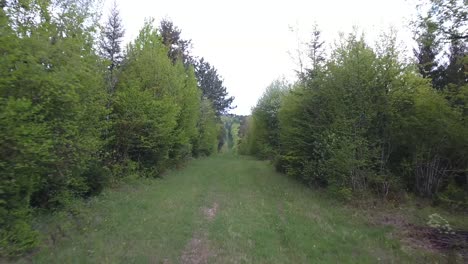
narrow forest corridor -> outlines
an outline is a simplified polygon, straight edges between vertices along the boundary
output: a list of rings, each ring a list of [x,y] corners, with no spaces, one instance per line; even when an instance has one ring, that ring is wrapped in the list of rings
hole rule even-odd
[[[0,0],[0,263],[191,263],[468,263],[468,30],[468,0],[372,1],[221,1],[29,0]]]
[[[43,238],[48,242],[36,253],[20,261],[40,263],[378,263],[393,263],[412,262],[408,255],[402,251],[399,242],[391,238],[391,228],[372,225],[363,220],[366,216],[358,213],[293,180],[275,172],[270,163],[230,154],[224,154],[192,161],[184,168],[167,173],[163,178],[154,180],[138,180],[114,189],[110,189],[86,203],[76,206],[80,216],[73,220],[68,216],[59,221],[54,217],[52,223],[38,227],[46,230],[50,237]]]

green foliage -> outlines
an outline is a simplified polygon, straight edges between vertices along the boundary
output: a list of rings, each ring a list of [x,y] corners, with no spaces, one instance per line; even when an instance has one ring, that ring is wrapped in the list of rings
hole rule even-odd
[[[417,18],[413,21],[414,26],[413,29],[418,47],[414,50],[417,60],[417,65],[422,76],[431,79],[434,88],[441,90],[453,90],[467,84],[466,71],[466,60],[468,52],[468,47],[466,41],[468,38],[467,30],[468,24],[467,20],[468,12],[468,6],[465,0],[452,0],[448,1],[432,0],[418,2],[418,11]]]
[[[240,128],[239,133],[240,137],[238,145],[238,150],[239,154],[245,155],[249,155],[251,153],[252,149],[252,145],[254,144],[253,139],[254,131],[253,133],[254,125],[255,125],[252,121],[252,117],[250,116],[246,116],[243,121]]]
[[[407,175],[408,187],[423,196],[432,196],[440,187],[445,185],[451,176],[449,171],[463,170],[466,165],[466,147],[468,143],[466,137],[468,131],[462,126],[460,113],[449,106],[448,102],[438,93],[432,89],[424,82],[419,81],[412,76],[408,76],[406,81],[413,89],[397,90],[393,91],[390,95],[392,99],[392,119],[399,121],[392,124],[392,139],[394,150],[399,155],[394,157],[395,161],[395,169],[403,175]]]
[[[230,131],[230,146],[229,144],[230,149],[232,149],[234,153],[238,153],[238,148],[240,140],[239,135],[239,133],[240,121],[236,120],[232,123]]]
[[[279,147],[279,129],[278,112],[280,108],[282,99],[284,95],[289,87],[285,80],[277,80],[269,85],[263,95],[259,100],[252,112],[251,122],[252,124],[249,136],[242,144],[245,144],[240,148],[247,154],[255,155],[261,158],[273,158],[276,154]]]
[[[175,119],[177,110],[174,104],[152,99],[153,95],[152,91],[142,91],[135,87],[128,87],[124,90],[117,92],[114,107],[114,112],[116,120],[113,131],[114,133],[115,148],[118,154],[118,158],[123,161],[127,159],[140,162],[143,167],[152,167],[163,168],[166,164],[170,147],[171,134],[177,124]]]
[[[38,107],[34,107],[31,102],[25,99],[9,99],[1,101],[0,108],[0,146],[2,150],[0,156],[0,255],[14,255],[25,250],[29,250],[36,245],[36,234],[29,225],[29,206],[30,198],[40,178],[42,169],[40,164],[48,161],[47,153],[51,147],[51,143],[47,138],[47,131],[45,126],[37,115]]]
[[[238,153],[239,137],[239,130],[240,124],[242,117],[234,114],[229,114],[221,116],[222,130],[220,134],[223,138],[219,143],[221,145],[220,150],[222,152],[227,152]]]
[[[197,81],[195,76],[193,67],[190,66],[187,70],[185,70],[183,64],[179,62],[176,66],[176,70],[178,70],[178,78],[185,81],[182,86],[177,95],[177,103],[181,108],[177,118],[177,128],[173,135],[177,136],[172,152],[170,156],[171,160],[177,162],[185,159],[191,155],[192,151],[192,143],[194,139],[198,137],[197,123],[200,118],[201,100],[201,92],[197,86]],[[208,117],[214,121],[214,117]]]
[[[465,99],[463,86],[452,85],[452,90],[442,92],[432,89],[430,81],[419,76],[412,65],[405,65],[399,62],[395,39],[392,35],[384,35],[375,49],[366,44],[362,37],[351,34],[339,42],[324,65],[318,65],[288,91],[276,96],[269,88],[254,109],[248,122],[248,131],[242,140],[240,148],[245,153],[275,160],[277,169],[310,185],[326,186],[338,196],[348,201],[354,193],[372,191],[385,199],[406,189],[424,197],[435,197],[446,189],[451,191],[438,196],[440,200],[450,197],[467,197],[459,193],[466,189],[466,172],[468,161],[468,132],[465,120]],[[456,190],[452,188],[454,181],[461,186]]]
[[[99,194],[107,184],[136,175],[155,176],[170,166],[176,165],[196,153],[211,154],[213,150],[219,129],[211,103],[201,99],[202,95],[192,66],[185,67],[180,61],[173,62],[168,56],[168,51],[150,20],[145,24],[136,40],[129,45],[125,57],[121,62],[119,42],[123,32],[120,24],[106,28],[107,39],[103,49],[109,48],[101,59],[96,48],[96,17],[93,0],[76,2],[65,0],[49,1],[6,1],[0,10],[0,97],[0,208],[0,255],[13,256],[31,249],[37,244],[37,235],[30,225],[32,208],[56,210],[70,205],[77,198]],[[118,12],[114,7],[113,14],[118,21]],[[112,35],[112,30],[118,31],[116,35]],[[110,60],[111,67],[106,67]]]
[[[425,6],[429,9],[428,14],[430,18],[434,23],[438,37],[444,40],[464,40],[468,39],[466,32],[468,25],[467,16],[468,18],[468,8],[466,0],[450,0],[446,1],[436,0],[431,0],[427,1],[421,1],[417,7]]]
[[[30,214],[28,210],[25,209],[21,210],[16,210],[9,213],[8,217],[3,221],[8,223],[2,223],[2,227],[0,230],[0,252],[1,256],[16,256],[26,251],[33,249],[38,243],[38,235],[36,231],[32,229],[29,222],[30,220]]]
[[[211,101],[214,109],[218,118],[228,110],[233,108],[231,105],[235,97],[227,97],[228,95],[226,88],[223,83],[223,79],[218,73],[215,67],[202,58],[195,63],[195,72],[198,82],[198,84],[202,92],[203,96]]]
[[[114,108],[114,126],[113,147],[116,151],[118,160],[124,160],[128,159],[139,162],[143,168],[150,169],[157,175],[167,167],[183,160],[192,154],[192,143],[200,135],[196,125],[200,117],[200,95],[192,66],[187,69],[179,62],[174,65],[167,55],[167,50],[156,30],[149,20],[140,32],[138,38],[128,46],[127,60],[123,66],[119,80]]]
[[[168,48],[168,56],[174,64],[181,61],[185,65],[189,66],[193,62],[193,58],[190,56],[191,40],[185,40],[181,38],[181,30],[176,26],[173,23],[170,19],[165,18],[160,21],[160,25],[158,29],[161,36],[163,44]]]
[[[77,5],[61,6],[52,12],[52,3],[31,1],[27,6],[14,2],[8,2],[8,8],[2,10],[1,30],[2,54],[1,66],[2,70],[0,85],[2,138],[0,142],[2,150],[1,169],[2,231],[9,243],[2,242],[2,254],[13,254],[29,248],[34,244],[34,234],[28,224],[29,205],[51,208],[62,205],[70,197],[83,196],[90,192],[90,183],[84,173],[89,170],[89,165],[97,160],[103,143],[101,136],[106,127],[102,121],[106,113],[104,105],[106,97],[102,80],[102,70],[99,65],[99,59],[94,53],[91,35],[94,25],[87,20],[90,14],[86,5]]]
[[[437,197],[437,201],[441,204],[448,206],[450,208],[458,209],[462,209],[468,207],[468,196],[467,192],[463,188],[463,186],[459,186],[462,184],[457,184],[455,180],[453,179],[451,180],[450,180],[447,186],[443,192],[438,193]]]
[[[217,150],[218,140],[218,136],[220,129],[220,127],[217,121],[215,112],[210,101],[207,99],[203,98],[200,105],[200,114],[199,119],[197,125],[198,132],[198,136],[193,139],[193,152],[194,156],[202,156],[209,155],[213,153]]]

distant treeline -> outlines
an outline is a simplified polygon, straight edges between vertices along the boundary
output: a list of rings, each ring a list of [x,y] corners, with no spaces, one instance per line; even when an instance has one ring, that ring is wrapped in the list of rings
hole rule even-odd
[[[153,20],[147,20],[137,37],[122,50],[124,31],[118,10],[115,4],[104,26],[98,26],[100,10],[96,9],[93,0],[76,1],[70,0],[26,1],[0,0],[0,256],[14,256],[32,248],[38,243],[38,234],[30,227],[31,214],[34,209],[54,210],[62,208],[78,197],[86,197],[99,193],[105,186],[127,177],[154,177],[192,156],[208,155],[216,151],[222,127],[221,116],[231,105],[233,98],[228,96],[222,80],[214,67],[204,60],[190,55],[191,41],[180,38],[181,31],[168,20],[163,20],[158,28],[153,27]]]
[[[415,39],[418,46],[414,51],[416,59],[405,63],[392,34],[383,35],[374,48],[367,44],[362,36],[354,33],[340,39],[327,56],[318,28],[313,32],[308,51],[310,68],[298,71],[299,80],[291,85],[283,80],[274,81],[259,100],[247,122],[241,125],[241,140],[239,152],[273,160],[278,170],[300,179],[309,185],[327,187],[340,197],[350,199],[356,194],[373,193],[388,199],[399,199],[405,191],[453,206],[467,208],[468,202],[468,89],[467,6],[461,1],[428,1],[428,13],[420,13],[414,24]]]

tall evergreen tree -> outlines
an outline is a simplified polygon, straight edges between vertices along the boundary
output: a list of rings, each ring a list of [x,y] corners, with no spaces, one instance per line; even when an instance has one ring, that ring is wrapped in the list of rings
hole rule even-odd
[[[457,40],[453,40],[450,47],[450,53],[448,62],[447,66],[445,70],[446,74],[446,96],[452,106],[460,109],[465,119],[468,115],[468,49],[467,44],[461,41]]]
[[[119,10],[118,11],[117,3],[114,1],[112,6],[107,20],[104,26],[101,31],[101,36],[99,44],[100,50],[100,55],[107,60],[109,64],[108,69],[108,79],[109,93],[112,94],[115,92],[116,76],[114,71],[120,64],[122,62],[123,56],[121,45],[123,40],[124,32]]]
[[[468,84],[468,60],[467,62],[468,54],[468,48],[467,43],[457,40],[451,42],[449,53],[449,58],[446,70],[446,74],[447,82],[453,84],[457,86],[462,86]]]
[[[308,54],[312,64],[312,68],[307,70],[311,76],[312,75],[317,71],[319,67],[323,65],[325,61],[325,57],[324,42],[321,37],[321,32],[317,25],[314,25],[314,27],[311,35],[311,39],[308,44],[308,48],[309,54]]]
[[[415,35],[415,39],[419,47],[413,51],[418,61],[418,67],[420,72],[423,77],[431,79],[434,88],[441,90],[445,89],[449,83],[459,83],[463,78],[464,70],[458,70],[464,67],[466,54],[465,45],[465,41],[468,37],[467,31],[468,29],[468,6],[461,0],[451,0],[447,1],[434,0],[424,1],[417,7],[425,7],[427,13],[419,14],[416,20]]]
[[[189,40],[185,40],[181,38],[181,31],[178,27],[174,25],[172,21],[168,19],[163,19],[160,23],[159,30],[159,34],[161,35],[163,43],[168,49],[168,56],[172,61],[175,64],[177,60],[181,60],[186,67],[190,64],[193,64],[193,60],[190,55],[191,41]]]
[[[216,112],[217,117],[223,115],[228,110],[233,108],[231,105],[235,97],[229,97],[225,87],[222,79],[218,74],[216,69],[202,58],[195,64],[195,73],[198,80],[198,84],[203,93],[203,96],[211,101]]]
[[[192,65],[194,66],[196,77],[198,81],[198,85],[202,92],[203,97],[204,97],[211,101],[216,113],[218,117],[225,113],[229,109],[231,109],[231,105],[234,99],[233,97],[227,97],[227,93],[226,89],[223,85],[223,80],[218,74],[216,69],[202,58],[198,60],[190,55],[191,41],[182,39],[181,34],[182,31],[168,19],[162,19],[158,29],[162,39],[162,43],[168,48],[168,56],[175,65],[179,60],[184,64],[187,69]]]
[[[432,21],[432,17],[429,15],[425,17],[420,17],[415,33],[418,47],[413,50],[417,60],[417,64],[420,74],[425,78],[430,78],[434,87],[438,89],[443,89],[444,85],[444,73],[443,66],[438,66],[437,57],[441,50],[439,40],[437,36],[437,24]]]

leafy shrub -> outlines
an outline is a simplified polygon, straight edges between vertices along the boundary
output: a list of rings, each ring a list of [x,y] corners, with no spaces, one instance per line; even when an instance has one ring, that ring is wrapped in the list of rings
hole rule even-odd
[[[0,254],[11,256],[33,247],[37,242],[37,235],[30,226],[30,208],[57,210],[70,207],[77,199],[97,194],[108,184],[130,177],[154,177],[160,175],[164,170],[189,158],[193,152],[209,154],[213,152],[219,129],[211,101],[203,102],[193,67],[168,58],[168,51],[150,20],[145,24],[136,40],[129,45],[123,65],[117,65],[112,62],[112,74],[108,74],[108,61],[98,56],[94,38],[97,27],[96,10],[92,10],[94,1],[77,2],[49,1],[1,1],[0,7],[0,150]]]
[[[276,93],[270,86],[258,102],[249,119],[247,133],[242,140],[240,150],[258,157],[274,159],[278,170],[303,181],[307,184],[328,187],[339,196],[348,197],[350,192],[365,193],[370,191],[382,197],[396,200],[401,193],[408,190],[420,196],[449,200],[456,199],[463,203],[466,196],[466,182],[457,181],[458,189],[447,183],[455,177],[465,178],[468,161],[468,133],[464,109],[466,88],[448,85],[449,92],[441,92],[433,89],[429,80],[422,78],[411,64],[401,63],[394,38],[388,36],[374,49],[366,44],[363,37],[352,34],[342,38],[326,62],[317,64],[306,74],[300,76],[300,80],[289,90]]]

